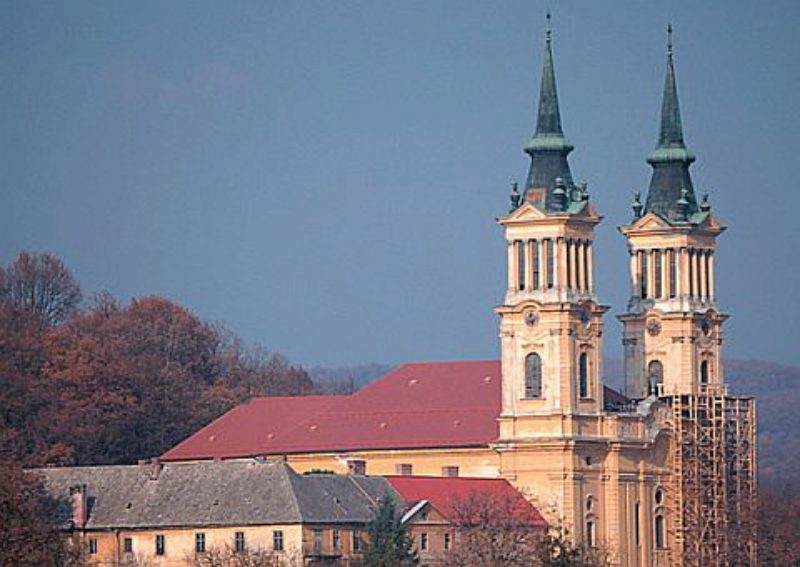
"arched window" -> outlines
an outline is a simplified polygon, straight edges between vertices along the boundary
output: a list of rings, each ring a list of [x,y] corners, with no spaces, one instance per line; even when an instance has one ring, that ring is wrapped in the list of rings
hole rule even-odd
[[[648,394],[659,394],[659,385],[663,384],[663,366],[661,362],[657,360],[653,360],[648,365],[647,377],[648,383]]]
[[[578,380],[579,398],[588,398],[588,358],[586,352],[580,354],[579,358],[578,373]]]
[[[531,353],[526,357],[525,366],[525,398],[540,398],[542,394],[542,380],[541,357],[536,353]]]
[[[640,545],[640,539],[641,541],[640,532],[640,503],[637,501],[634,506],[634,522],[635,542],[637,546]]]
[[[705,388],[708,384],[708,360],[703,360],[700,366],[700,383],[701,387]]]
[[[676,284],[677,276],[677,272],[676,251],[673,249],[669,249],[669,298],[675,298],[677,294],[677,288]]]
[[[665,549],[665,540],[664,538],[665,534],[664,517],[662,513],[658,512],[656,515],[654,520],[655,544],[656,549]]]
[[[596,523],[594,517],[590,516],[586,520],[586,532],[585,537],[587,546],[591,548],[597,546],[596,533]]]

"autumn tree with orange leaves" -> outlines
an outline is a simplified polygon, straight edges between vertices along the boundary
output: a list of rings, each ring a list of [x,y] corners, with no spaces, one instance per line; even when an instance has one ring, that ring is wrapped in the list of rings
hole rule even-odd
[[[82,292],[58,258],[22,252],[12,265],[1,271],[5,291],[0,299],[0,461],[14,461],[27,465],[128,463],[158,455],[227,410],[255,395],[295,395],[313,392],[314,385],[304,369],[290,365],[283,356],[244,346],[238,338],[220,327],[200,320],[194,313],[164,298],[150,296],[122,304],[108,294],[97,295],[82,312],[76,306]]]

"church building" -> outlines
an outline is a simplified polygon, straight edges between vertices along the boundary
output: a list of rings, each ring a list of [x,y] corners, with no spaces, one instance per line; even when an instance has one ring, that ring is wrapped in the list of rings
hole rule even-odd
[[[625,371],[625,395],[604,386],[602,340],[606,307],[595,290],[594,229],[604,219],[592,203],[586,184],[576,184],[568,161],[572,146],[563,133],[557,90],[551,31],[547,26],[536,131],[524,150],[531,162],[525,185],[512,188],[510,210],[499,219],[507,245],[507,289],[499,307],[500,360],[405,364],[352,395],[255,399],[230,411],[161,456],[163,461],[188,462],[258,457],[286,461],[298,472],[318,470],[375,475],[505,478],[550,521],[565,524],[578,542],[607,548],[616,566],[755,564],[755,407],[752,399],[728,395],[722,365],[723,324],[727,318],[716,303],[714,267],[716,239],[725,229],[711,212],[708,196],[697,197],[689,170],[695,158],[684,142],[670,29],[658,143],[647,159],[653,170],[646,198],[634,196],[632,221],[619,228],[626,240],[630,258],[630,300],[622,316]]]

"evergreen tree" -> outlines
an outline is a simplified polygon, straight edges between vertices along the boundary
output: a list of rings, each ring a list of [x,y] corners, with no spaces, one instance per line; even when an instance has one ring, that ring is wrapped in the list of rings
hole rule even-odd
[[[402,523],[393,498],[387,494],[381,500],[368,527],[368,533],[369,539],[364,556],[365,565],[372,567],[405,567],[417,565],[419,561],[410,536]]]

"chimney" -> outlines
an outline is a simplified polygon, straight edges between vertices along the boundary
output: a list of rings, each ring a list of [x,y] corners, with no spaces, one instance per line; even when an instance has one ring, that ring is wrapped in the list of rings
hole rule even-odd
[[[158,458],[156,457],[151,459],[149,466],[150,467],[149,474],[149,480],[158,480],[162,468],[162,464]]]
[[[84,529],[88,520],[87,488],[86,484],[78,484],[80,485],[75,485],[70,488],[70,497],[72,509],[72,522],[75,529]]]

